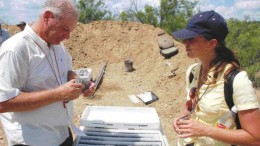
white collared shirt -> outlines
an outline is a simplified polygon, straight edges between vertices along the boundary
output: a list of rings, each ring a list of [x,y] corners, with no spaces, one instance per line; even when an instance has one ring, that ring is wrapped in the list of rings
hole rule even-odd
[[[0,48],[0,94],[0,102],[6,101],[15,97],[22,92],[31,92],[52,89],[58,87],[60,83],[62,84],[67,82],[67,74],[69,70],[72,70],[72,58],[62,44],[60,45],[52,45],[48,47],[46,42],[41,39],[31,28],[28,24],[24,31],[17,34],[6,41]],[[25,144],[30,145],[44,146],[59,145],[68,137],[68,116],[73,120],[73,104],[71,100],[67,105],[68,113],[67,114],[62,102],[57,102],[34,110],[21,112],[12,112],[2,113],[1,116],[2,123],[6,133],[9,144],[22,143],[25,141]],[[55,53],[56,59],[54,56]]]

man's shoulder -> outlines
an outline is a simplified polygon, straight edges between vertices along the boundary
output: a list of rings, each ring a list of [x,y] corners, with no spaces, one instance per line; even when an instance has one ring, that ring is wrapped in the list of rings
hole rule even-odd
[[[25,42],[30,42],[30,38],[27,36],[19,33],[14,35],[8,39],[3,43],[2,48],[3,49],[7,51],[18,51],[19,53],[19,49],[21,51],[26,49],[23,49],[28,47],[28,43]]]

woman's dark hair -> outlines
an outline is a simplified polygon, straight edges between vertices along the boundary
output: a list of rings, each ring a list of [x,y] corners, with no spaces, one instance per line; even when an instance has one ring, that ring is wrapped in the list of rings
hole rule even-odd
[[[217,55],[217,57],[211,62],[211,66],[214,67],[214,78],[216,79],[219,73],[220,72],[224,70],[226,65],[229,64],[231,64],[231,68],[228,69],[227,72],[224,73],[225,79],[227,74],[236,69],[240,69],[240,64],[236,56],[233,51],[226,47],[224,41],[220,41],[222,42],[218,42],[218,44],[215,49],[215,51]],[[205,36],[203,37],[207,40],[215,39],[209,36]]]

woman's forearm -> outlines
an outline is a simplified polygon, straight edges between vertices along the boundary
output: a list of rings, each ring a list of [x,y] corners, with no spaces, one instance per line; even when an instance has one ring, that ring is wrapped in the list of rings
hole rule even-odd
[[[210,127],[206,136],[210,137],[217,140],[232,144],[243,145],[256,145],[256,144],[260,145],[260,140],[258,140],[254,137],[244,130],[243,129],[233,130],[228,130],[215,127]]]

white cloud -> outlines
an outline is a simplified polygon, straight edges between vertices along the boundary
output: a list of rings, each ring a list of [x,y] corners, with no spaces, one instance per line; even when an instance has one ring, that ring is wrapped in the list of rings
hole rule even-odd
[[[258,9],[259,11],[260,7],[260,1],[258,0],[239,0],[235,1],[235,2],[234,6],[239,9],[251,10],[255,9],[254,10]]]
[[[131,4],[129,0],[105,0],[105,3],[109,6],[111,6],[111,10],[116,12],[120,12],[125,10],[128,9],[129,9],[130,5]],[[160,4],[160,0],[137,0],[137,8],[139,11],[143,10],[143,9],[145,5],[149,5],[153,7],[158,7]]]
[[[104,0],[104,2],[106,5],[111,7],[113,3],[111,0]]]
[[[240,17],[244,18],[245,16],[249,16],[249,19],[252,20],[260,20],[260,11],[252,12],[254,11],[244,11],[243,15]]]
[[[0,1],[0,8],[4,7],[4,2],[2,1]]]
[[[216,7],[215,10],[217,12],[223,16],[224,18],[228,19],[229,18],[233,18],[231,17],[235,18],[236,16],[235,17],[236,11],[237,10],[233,8],[235,7],[218,6],[220,7]]]
[[[121,12],[128,8],[129,6],[129,1],[125,3],[120,2],[116,3],[112,3],[111,10],[115,12]]]
[[[197,7],[202,11],[214,10],[215,8],[215,6],[211,4],[207,4],[209,5],[198,5]]]
[[[38,18],[38,14],[40,10],[39,8],[46,0],[7,0],[1,0],[0,5],[0,9],[4,9],[4,11],[2,11],[0,15],[6,18],[7,22],[10,24],[16,24],[20,21],[22,20],[27,22],[31,22]],[[9,9],[6,9],[7,8]]]
[[[144,1],[144,5],[147,4],[148,4],[153,7],[158,7],[160,4],[160,0],[142,0],[143,3]]]
[[[214,10],[222,15],[226,19],[233,17],[234,18],[242,19],[246,16],[249,16],[251,20],[260,20],[260,0],[218,0],[220,1],[212,0],[200,0],[197,8],[199,7],[201,11]],[[38,17],[40,9],[42,5],[46,0],[0,0],[0,18],[6,18],[10,24],[15,24],[21,20],[29,22],[35,21]],[[130,0],[103,0],[108,8],[115,13],[120,12],[129,8],[130,6]],[[138,10],[142,10],[146,4],[157,8],[160,4],[160,0],[136,0],[138,5]],[[234,1],[231,5],[230,3]]]
[[[249,16],[251,20],[251,18],[256,20],[260,20],[259,18],[260,18],[259,14],[260,12],[260,0],[234,0],[234,3],[229,3],[232,1],[224,0],[219,1],[211,0],[200,0],[199,4],[198,4],[197,8],[199,7],[201,11],[214,10],[219,13],[226,19],[231,18],[235,18],[243,20],[244,18],[244,16]]]

